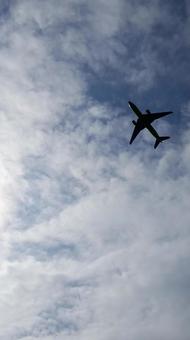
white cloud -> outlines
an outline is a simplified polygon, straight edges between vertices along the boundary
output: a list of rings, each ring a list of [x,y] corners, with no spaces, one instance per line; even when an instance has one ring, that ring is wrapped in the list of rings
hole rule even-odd
[[[122,77],[140,89],[150,73],[147,83],[151,86],[157,70],[158,62],[156,53],[145,53],[145,48],[139,51],[140,55],[132,62],[129,56],[133,25],[137,25],[137,31],[144,30],[148,36],[152,30],[155,20],[160,21],[161,12],[157,2],[156,8],[150,7],[151,19],[147,14],[147,6],[140,6],[136,12],[129,1],[105,2],[63,1],[20,1],[11,5],[9,15],[1,22],[0,85],[0,207],[1,220],[0,283],[0,339],[46,340],[51,339],[100,339],[104,340],[127,339],[131,340],[146,339],[188,339],[189,233],[189,129],[184,133],[179,145],[162,144],[157,154],[149,145],[150,141],[145,137],[130,150],[128,144],[129,122],[127,117],[117,115],[119,109],[115,110],[110,105],[96,102],[89,95],[87,66],[99,76],[106,66],[121,72],[126,54],[129,58]],[[126,46],[122,41],[122,29],[126,35]],[[168,130],[170,126],[163,124],[159,129]]]

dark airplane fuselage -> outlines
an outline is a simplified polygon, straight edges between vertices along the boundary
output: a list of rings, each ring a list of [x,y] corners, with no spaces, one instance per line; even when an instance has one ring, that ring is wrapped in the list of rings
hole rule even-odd
[[[150,114],[141,114],[141,117],[138,118],[136,124],[138,124],[141,129],[147,128],[155,138],[158,138],[159,136],[158,134],[151,124],[152,123],[154,119],[152,118]]]
[[[142,114],[142,116],[141,117],[136,120],[138,121],[133,121],[134,126],[135,125],[137,124],[142,128],[144,128],[149,127],[152,122],[153,121],[149,119],[151,118],[147,116],[150,116],[147,114]]]
[[[138,120],[143,122],[145,125],[149,124],[153,122],[154,118],[151,117],[151,114],[141,114],[143,115],[139,118],[138,119]]]

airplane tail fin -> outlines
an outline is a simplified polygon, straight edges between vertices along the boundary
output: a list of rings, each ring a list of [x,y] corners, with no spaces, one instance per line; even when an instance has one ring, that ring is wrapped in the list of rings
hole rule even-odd
[[[171,137],[167,136],[165,136],[157,138],[155,143],[154,148],[156,149],[159,144],[160,143],[164,141],[165,140],[169,139]]]

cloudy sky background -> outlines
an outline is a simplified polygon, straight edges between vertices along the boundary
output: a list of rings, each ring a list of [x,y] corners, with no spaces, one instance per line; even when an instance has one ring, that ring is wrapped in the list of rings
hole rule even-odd
[[[188,340],[190,332],[190,207],[189,203],[190,185],[190,99],[189,95],[190,21],[190,6],[188,1],[92,0],[25,0],[11,1],[1,0],[0,5],[0,215],[0,340],[98,340]],[[145,130],[138,136],[133,145],[128,146],[132,131],[131,121],[136,118],[127,106],[128,100],[134,101],[142,110],[148,109],[154,111],[173,110],[175,114],[154,124],[160,135],[170,134],[171,139],[160,145],[157,150],[153,150],[154,138]]]

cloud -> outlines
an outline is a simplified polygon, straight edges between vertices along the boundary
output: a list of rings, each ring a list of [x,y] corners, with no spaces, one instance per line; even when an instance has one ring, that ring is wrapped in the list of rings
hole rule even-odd
[[[172,46],[172,42],[179,42],[180,33],[186,31],[179,19],[179,31],[174,29],[177,12],[168,3],[162,7],[158,0],[153,6],[148,2],[102,1],[58,1],[28,1],[10,2],[8,7],[2,11],[1,19],[0,46],[0,179],[1,246],[0,289],[0,339],[30,340],[65,339],[127,339],[131,340],[146,339],[188,339],[189,297],[189,180],[189,126],[180,130],[181,138],[161,145],[155,154],[152,145],[152,137],[145,134],[137,139],[133,148],[129,148],[128,141],[131,131],[129,118],[122,108],[113,106],[111,98],[115,94],[116,85],[125,84],[125,96],[121,91],[120,95],[126,103],[132,87],[143,108],[146,94],[155,98],[155,77],[167,77],[171,69],[169,63],[162,57],[170,41],[169,59],[175,50],[175,62],[180,60],[176,46]],[[104,81],[114,83],[109,102],[99,101],[91,87],[96,79],[101,90]],[[181,99],[179,104],[183,113],[189,111],[189,102]],[[160,123],[158,131],[170,131],[174,128],[168,123]],[[184,37],[179,45],[188,48]],[[187,122],[189,117],[183,114],[183,119]],[[157,100],[155,107],[162,109]],[[167,30],[174,32],[171,37]]]

